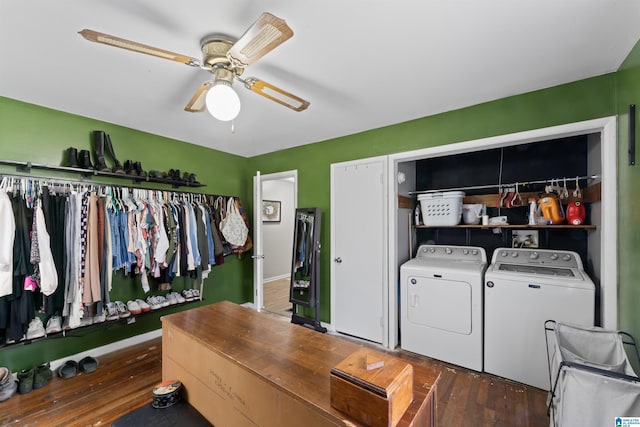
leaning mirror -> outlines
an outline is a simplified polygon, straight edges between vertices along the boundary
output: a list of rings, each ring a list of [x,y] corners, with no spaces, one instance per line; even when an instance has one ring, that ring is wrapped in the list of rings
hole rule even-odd
[[[320,245],[319,241],[320,235],[320,208],[296,208],[291,278],[290,295],[290,302],[307,307],[314,307],[316,302],[319,282],[318,258]]]

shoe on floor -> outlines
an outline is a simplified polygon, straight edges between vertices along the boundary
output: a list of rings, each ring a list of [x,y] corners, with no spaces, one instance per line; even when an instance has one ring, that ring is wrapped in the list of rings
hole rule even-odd
[[[6,400],[12,396],[17,390],[18,384],[14,379],[12,374],[7,367],[0,367],[0,402]]]
[[[103,306],[102,314],[93,316],[93,322],[94,324],[106,322],[106,310]]]
[[[147,312],[151,311],[152,308],[148,303],[141,299],[136,299],[135,301],[138,305],[140,308],[142,312]]]
[[[11,376],[11,373],[8,368],[4,367],[0,367],[0,386],[4,384],[9,381],[9,377]]]
[[[161,304],[157,297],[155,296],[148,296],[146,300],[147,304],[151,307],[152,310],[156,310],[160,308],[161,308]]]
[[[9,345],[10,344],[14,344],[16,343],[16,339],[12,338],[7,338],[5,344]],[[25,340],[26,339],[26,335],[23,335],[20,339],[19,341],[21,342]]]
[[[117,301],[115,302],[119,317],[120,318],[126,318],[131,316],[131,314],[126,305],[121,301]]]
[[[93,372],[97,369],[98,365],[98,360],[95,358],[88,356],[79,361],[79,366],[83,373],[89,373]]]
[[[24,369],[18,372],[17,379],[18,377],[18,392],[21,394],[25,394],[30,392],[33,390],[34,380],[34,368]]]
[[[34,377],[33,388],[38,389],[44,386],[52,377],[52,372],[50,368],[50,363],[42,364],[35,368]]]
[[[77,375],[78,371],[78,363],[72,360],[68,360],[62,365],[58,368],[57,372],[59,377],[63,379],[68,379],[73,377]]]
[[[45,336],[45,329],[41,319],[36,316],[29,324],[26,334],[26,340],[30,340],[43,337]]]
[[[173,295],[176,299],[178,304],[181,304],[187,301],[185,299],[180,293],[176,292],[172,292]]]
[[[186,289],[182,291],[182,294],[186,301],[193,301],[195,298],[192,289]]]
[[[142,311],[141,307],[140,306],[136,301],[130,300],[127,303],[127,308],[132,315],[136,315],[141,313]]]
[[[3,384],[0,384],[0,402],[9,399],[16,391],[18,387],[18,382],[14,380],[12,375],[9,372],[10,380]]]
[[[157,300],[160,307],[166,307],[170,305],[170,303],[167,299],[167,298],[161,295],[157,296],[156,295],[156,300]]]
[[[178,303],[178,301],[174,294],[172,292],[167,294],[166,293],[165,297],[169,304],[170,305],[174,305]]]
[[[47,335],[50,334],[61,332],[62,328],[62,319],[60,316],[56,316],[54,315],[55,316],[51,316],[47,322],[46,329],[45,331]]]
[[[110,321],[112,320],[116,320],[120,318],[116,304],[117,303],[111,302],[110,302],[105,305],[104,310],[106,310],[106,320]]]

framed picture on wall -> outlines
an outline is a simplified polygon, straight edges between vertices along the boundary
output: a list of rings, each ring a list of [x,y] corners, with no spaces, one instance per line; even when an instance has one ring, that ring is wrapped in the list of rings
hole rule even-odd
[[[281,201],[262,200],[262,210],[263,222],[281,222]]]

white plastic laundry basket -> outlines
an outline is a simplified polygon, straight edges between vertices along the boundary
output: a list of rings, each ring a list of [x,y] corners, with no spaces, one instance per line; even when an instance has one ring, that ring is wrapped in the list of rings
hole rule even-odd
[[[461,191],[453,191],[449,192],[442,192],[421,194],[416,197],[420,203],[423,220],[423,224],[427,226],[454,226],[459,224],[461,220],[463,200],[465,193]]]

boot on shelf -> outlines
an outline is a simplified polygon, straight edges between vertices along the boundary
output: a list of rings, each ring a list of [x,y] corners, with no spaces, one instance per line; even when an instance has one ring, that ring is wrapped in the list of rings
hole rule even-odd
[[[112,171],[119,174],[125,174],[125,170],[123,168],[121,164],[116,157],[109,134],[106,134],[105,146],[106,152],[110,157],[112,161],[113,165]]]
[[[64,161],[64,166],[73,168],[77,168],[79,167],[78,160],[78,153],[77,149],[73,147],[70,147],[66,150],[65,155],[66,157]]]
[[[83,169],[94,169],[94,167],[91,162],[90,150],[80,150],[79,154],[78,155],[78,159],[79,167]]]
[[[126,174],[129,175],[136,176],[139,174],[138,173],[134,165],[134,162],[130,161],[131,160],[126,160],[124,164],[124,169]]]
[[[134,167],[136,171],[138,176],[145,178],[147,177],[147,176],[146,172],[142,169],[141,164],[141,162],[137,161],[135,162],[134,163]]]
[[[104,131],[93,131],[93,139],[92,137],[93,145],[93,149],[95,157],[95,169],[104,172],[108,172],[112,171],[106,166],[104,155],[106,135]]]

